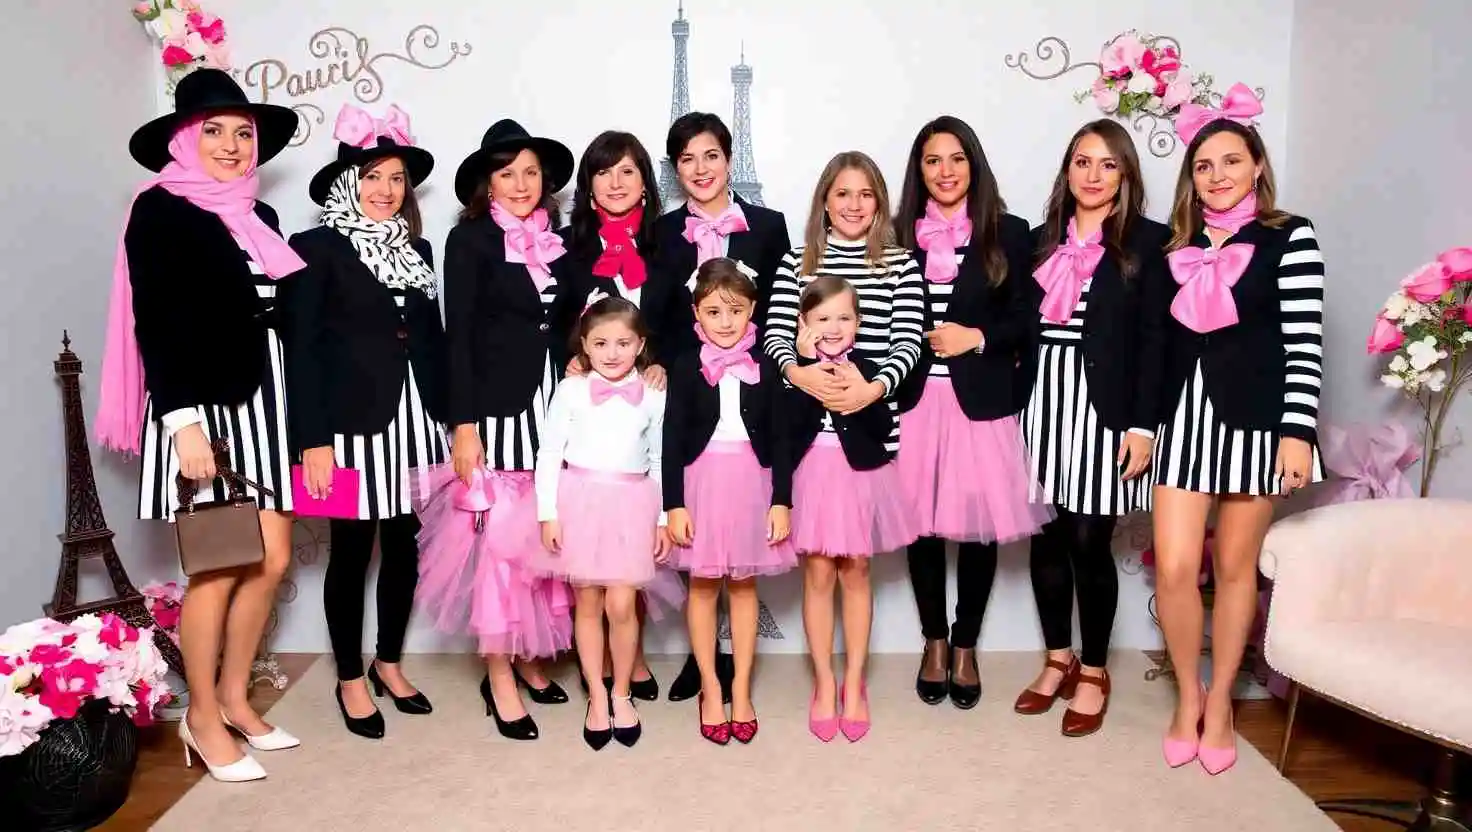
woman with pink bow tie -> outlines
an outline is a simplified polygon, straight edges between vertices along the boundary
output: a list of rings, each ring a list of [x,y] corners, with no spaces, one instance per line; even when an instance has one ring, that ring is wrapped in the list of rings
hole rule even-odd
[[[1008,213],[976,133],[962,120],[945,115],[924,126],[913,142],[895,225],[900,245],[912,250],[925,279],[924,329],[926,336],[919,363],[898,389],[900,479],[919,522],[921,538],[907,548],[911,580],[926,642],[915,692],[926,704],[937,704],[948,696],[960,710],[974,708],[982,692],[975,650],[997,566],[997,545],[1032,535],[1052,516],[1045,505],[1033,502],[1037,481],[1031,476],[1016,416],[1024,400],[1030,340],[1027,276],[1031,248],[1026,221]],[[956,622],[950,626],[946,609],[946,543],[958,542]]]
[[[1128,132],[1112,119],[1086,123],[1071,137],[1054,182],[1043,224],[1034,231],[1037,268],[1032,275],[1033,317],[1038,341],[1032,390],[1023,418],[1035,478],[1059,515],[1031,540],[1031,578],[1048,655],[1044,671],[1019,696],[1013,708],[1025,716],[1047,713],[1058,698],[1072,700],[1061,721],[1062,734],[1075,737],[1097,732],[1104,719],[1110,688],[1106,667],[1119,583],[1111,543],[1117,517],[1133,512],[1146,488],[1164,364],[1164,317],[1170,287],[1163,253],[1169,229],[1142,216],[1145,192],[1138,157]],[[1078,597],[1081,653],[1073,653],[1072,621],[1074,592]]]
[[[1272,166],[1253,120],[1263,109],[1248,87],[1237,83],[1226,94],[1219,109],[1185,104],[1174,123],[1185,149],[1172,212],[1168,263],[1178,289],[1169,307],[1167,367],[1154,455],[1153,517],[1159,618],[1177,678],[1179,702],[1163,741],[1163,756],[1172,767],[1198,760],[1212,775],[1223,772],[1237,760],[1231,694],[1257,607],[1257,561],[1274,510],[1272,496],[1285,496],[1323,477],[1316,432],[1322,373],[1323,261],[1311,222],[1278,209]],[[1197,582],[1208,517],[1216,507],[1211,689],[1199,679],[1204,610]]]

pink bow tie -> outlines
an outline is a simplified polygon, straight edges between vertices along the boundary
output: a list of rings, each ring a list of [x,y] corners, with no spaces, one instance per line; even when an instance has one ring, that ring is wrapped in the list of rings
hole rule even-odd
[[[364,110],[351,105],[344,105],[334,126],[334,138],[343,143],[362,148],[374,147],[379,136],[385,137],[402,146],[410,146],[414,144],[408,115],[394,104],[389,106],[383,119],[376,119]]]
[[[927,253],[925,277],[928,281],[936,283],[949,283],[957,277],[956,248],[970,239],[973,229],[964,199],[950,218],[945,217],[934,200],[928,200],[924,216],[917,220],[915,229],[917,245]]]
[[[1208,333],[1237,323],[1239,319],[1231,290],[1240,279],[1252,258],[1254,245],[1246,243],[1234,243],[1220,249],[1184,248],[1170,253],[1167,258],[1173,276],[1180,287],[1170,309],[1173,316],[1185,326],[1198,333]]]
[[[830,355],[824,352],[820,349],[817,350],[817,356],[820,364],[841,364],[847,362],[853,347],[849,347],[834,355]]]
[[[1105,252],[1100,231],[1096,231],[1086,240],[1078,241],[1074,219],[1069,220],[1066,242],[1057,246],[1049,257],[1034,273],[1035,280],[1046,292],[1039,311],[1046,320],[1056,323],[1065,323],[1070,320],[1082,294],[1083,285],[1096,269]]]
[[[644,385],[641,380],[636,379],[628,383],[617,385],[608,381],[601,376],[594,375],[590,383],[590,392],[592,403],[596,406],[602,404],[611,398],[620,397],[633,407],[639,405],[644,395]]]
[[[565,253],[565,248],[559,235],[549,229],[549,218],[545,209],[538,208],[524,220],[517,218],[497,202],[492,201],[490,213],[495,222],[505,231],[505,250],[507,262],[525,264],[536,288],[539,293],[554,282],[550,272],[550,264]]]
[[[1249,127],[1254,118],[1264,112],[1261,102],[1250,88],[1240,82],[1233,85],[1224,96],[1220,108],[1205,107],[1189,102],[1182,105],[1174,121],[1176,133],[1185,144],[1189,145],[1199,132],[1209,124],[1219,119],[1228,119]]]
[[[716,386],[723,375],[728,372],[744,384],[756,384],[760,378],[760,368],[749,352],[755,344],[757,331],[756,326],[749,323],[746,331],[738,343],[729,348],[722,348],[710,342],[702,329],[696,324],[697,337],[702,341],[700,356],[702,375],[711,386]]]
[[[692,205],[690,208],[691,216],[687,216],[682,236],[687,241],[695,244],[697,248],[697,267],[708,260],[722,256],[721,241],[732,233],[745,232],[749,227],[740,205],[733,201],[727,207],[718,217],[712,218]]]

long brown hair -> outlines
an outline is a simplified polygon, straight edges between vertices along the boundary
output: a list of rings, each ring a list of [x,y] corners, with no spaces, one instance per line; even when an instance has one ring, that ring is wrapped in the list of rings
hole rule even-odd
[[[866,236],[866,261],[872,268],[883,265],[885,248],[895,243],[895,236],[886,184],[878,165],[867,155],[858,151],[845,151],[834,156],[823,169],[814,192],[804,236],[805,244],[800,274],[815,274],[825,251],[829,225],[826,210],[827,197],[841,173],[850,169],[859,171],[867,177],[875,193],[876,203],[875,213]]]
[[[422,235],[422,217],[418,204],[413,183],[408,180],[407,166],[404,173],[405,181],[404,194],[399,213],[406,223],[411,239],[419,239]],[[360,181],[389,159],[394,157],[390,156],[379,158],[361,166],[359,170],[359,177]]]
[[[1218,119],[1204,127],[1187,147],[1179,172],[1170,220],[1172,235],[1167,248],[1172,251],[1189,245],[1196,235],[1204,230],[1205,224],[1200,203],[1196,193],[1193,173],[1196,154],[1203,143],[1217,134],[1230,132],[1242,138],[1254,163],[1262,165],[1262,172],[1256,183],[1257,220],[1269,228],[1280,228],[1292,215],[1277,208],[1275,176],[1265,145],[1256,129],[1238,123],[1229,119]]]
[[[924,214],[930,195],[924,180],[923,166],[924,146],[936,134],[949,134],[956,139],[967,159],[970,171],[970,183],[967,190],[967,211],[972,223],[972,251],[980,258],[991,285],[999,285],[1007,276],[1008,264],[1000,243],[1000,219],[1007,209],[994,174],[975,131],[965,121],[946,114],[931,121],[923,126],[912,143],[895,224],[898,245],[913,251],[916,247],[915,224]]]
[[[488,215],[490,211],[490,192],[489,179],[496,172],[510,165],[520,153],[522,149],[511,149],[496,152],[490,155],[484,176],[480,177],[475,186],[474,192],[470,200],[458,213],[458,222],[464,222]],[[549,218],[549,227],[554,229],[560,226],[560,213],[555,193],[549,192],[546,179],[542,179],[542,193],[538,206],[547,211]],[[539,166],[542,161],[538,158]]]
[[[577,330],[572,339],[571,350],[588,372],[593,372],[592,362],[583,346],[584,340],[595,327],[613,320],[620,320],[645,342],[635,360],[635,369],[641,373],[649,366],[649,360],[647,355],[649,331],[640,313],[639,307],[625,298],[609,295],[593,303],[581,316]]]
[[[1073,136],[1064,155],[1046,206],[1043,230],[1035,260],[1039,266],[1054,252],[1066,232],[1067,224],[1077,211],[1077,201],[1069,186],[1069,170],[1080,141],[1088,135],[1098,136],[1105,144],[1110,155],[1119,166],[1120,184],[1113,205],[1101,228],[1102,241],[1107,253],[1118,263],[1122,277],[1129,280],[1135,273],[1139,264],[1125,244],[1125,238],[1136,220],[1144,214],[1145,190],[1138,156],[1133,140],[1127,130],[1113,119],[1101,119],[1084,124]]]

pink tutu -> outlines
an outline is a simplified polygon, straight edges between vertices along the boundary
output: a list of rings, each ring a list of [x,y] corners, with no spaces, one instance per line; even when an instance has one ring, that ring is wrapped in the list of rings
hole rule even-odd
[[[923,395],[914,409],[900,415],[900,448],[897,461],[902,487],[920,527],[919,535],[965,542],[1009,542],[1032,536],[1055,515],[1051,507],[1042,501],[1040,486],[1034,481],[1017,417],[974,422],[962,412],[949,379],[933,377],[926,379]]]
[[[849,465],[835,434],[821,432],[794,472],[791,543],[798,552],[834,557],[866,557],[902,548],[917,539],[917,528],[909,506],[901,494],[898,471],[893,461],[871,471],[856,471]]]
[[[761,466],[749,442],[713,441],[684,472],[686,507],[692,518],[694,536],[690,547],[675,547],[671,555],[671,565],[696,577],[746,579],[754,576],[779,574],[793,568],[797,562],[796,551],[788,540],[773,546],[767,537],[772,488],[772,471]]]
[[[568,465],[559,474],[557,505],[561,531],[561,551],[552,553],[539,546],[527,564],[537,574],[561,578],[579,586],[632,586],[644,588],[656,580],[655,548],[661,503],[660,484],[648,475],[594,471]],[[657,585],[662,595],[679,583],[677,576],[670,576]]]
[[[412,499],[422,523],[416,605],[430,615],[437,630],[452,634],[471,634],[478,638],[480,653],[525,657],[550,657],[572,645],[571,594],[565,583],[533,575],[524,565],[529,554],[541,550],[532,472],[488,471],[477,477],[476,487],[466,488],[449,465],[437,465],[416,471]]]

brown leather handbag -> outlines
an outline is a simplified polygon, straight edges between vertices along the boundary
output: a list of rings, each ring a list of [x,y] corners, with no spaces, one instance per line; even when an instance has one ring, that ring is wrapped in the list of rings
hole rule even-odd
[[[229,468],[229,445],[227,440],[217,438],[212,444],[218,477],[226,483],[228,497],[225,501],[195,502],[200,483],[179,474],[176,479],[180,506],[175,512],[176,538],[182,569],[186,576],[256,564],[264,561],[265,553],[257,500],[244,494],[247,486],[269,497],[275,493]]]

